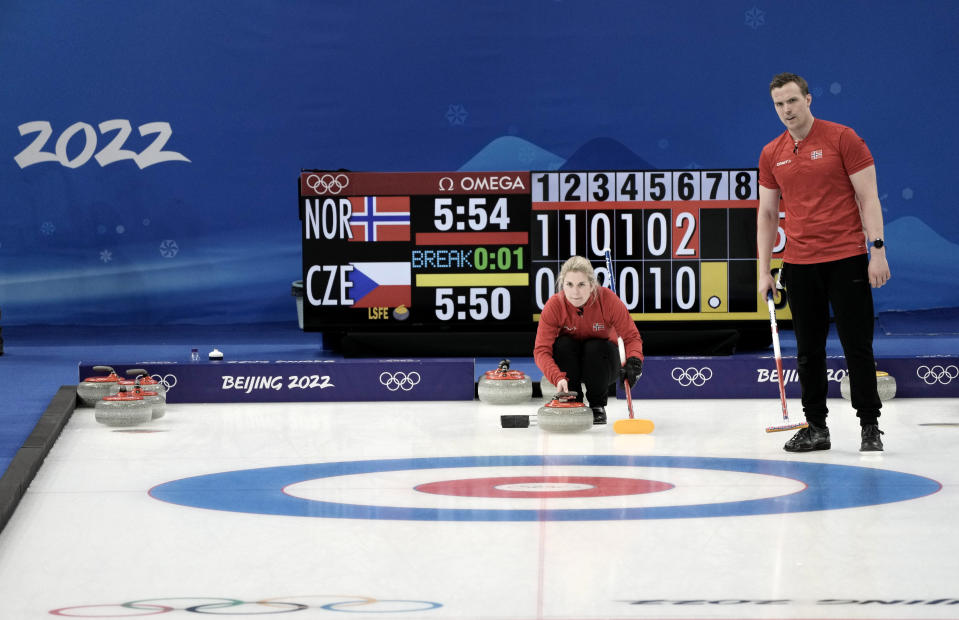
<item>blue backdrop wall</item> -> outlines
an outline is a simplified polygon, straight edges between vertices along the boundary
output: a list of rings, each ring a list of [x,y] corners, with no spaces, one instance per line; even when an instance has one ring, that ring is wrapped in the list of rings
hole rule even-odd
[[[801,73],[810,82],[815,116],[850,125],[866,140],[876,158],[893,281],[875,294],[879,311],[959,306],[955,261],[959,242],[959,215],[953,201],[959,138],[950,114],[959,107],[959,8],[952,0],[905,3],[896,0],[777,2],[767,0],[648,2],[636,0],[364,1],[169,0],[164,2],[4,0],[0,6],[0,303],[4,324],[240,323],[291,320],[290,282],[300,277],[300,238],[295,181],[300,168],[342,168],[371,171],[754,167],[761,147],[783,130],[768,97],[768,80],[781,70]]]

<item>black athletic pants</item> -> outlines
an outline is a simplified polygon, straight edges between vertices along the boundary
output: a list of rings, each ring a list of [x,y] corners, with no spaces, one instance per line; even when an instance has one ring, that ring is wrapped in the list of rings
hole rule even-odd
[[[798,351],[798,372],[802,393],[802,402],[806,419],[813,424],[824,425],[828,412],[826,403],[827,389],[826,347],[831,305],[839,338],[844,352],[848,370],[852,406],[857,412],[861,424],[875,424],[880,414],[881,402],[877,392],[876,369],[873,351],[874,311],[872,293],[868,278],[868,260],[865,254],[845,259],[817,264],[783,264],[782,278],[792,316]]]
[[[553,347],[553,359],[562,371],[566,373],[570,391],[579,392],[584,382],[586,387],[586,401],[590,407],[605,407],[608,397],[609,387],[618,381],[620,364],[618,346],[607,339],[595,339],[577,340],[562,334],[555,341]]]

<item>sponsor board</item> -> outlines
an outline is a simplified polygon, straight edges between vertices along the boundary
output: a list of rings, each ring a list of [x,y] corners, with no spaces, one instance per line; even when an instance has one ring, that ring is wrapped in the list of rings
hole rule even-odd
[[[145,368],[155,380],[168,386],[168,402],[336,402],[426,400],[473,400],[478,368],[484,368],[485,359],[477,365],[472,358],[434,358],[427,360],[364,359],[360,360],[160,362],[109,363],[122,375],[127,368]],[[744,356],[740,357],[648,357],[644,366],[642,378],[632,390],[634,398],[694,399],[703,398],[778,398],[778,376],[774,358],[770,356]],[[959,357],[919,357],[915,358],[880,358],[877,367],[896,380],[896,398],[959,398]],[[840,384],[847,373],[844,357],[828,357],[827,362],[828,397],[841,399]],[[801,398],[799,377],[795,359],[783,359],[783,377],[787,398]],[[523,370],[537,382],[543,376],[531,361],[513,360],[514,368]],[[91,368],[103,362],[80,362],[78,379],[97,375]],[[621,399],[626,397],[620,384],[616,392]]]
[[[632,396],[639,398],[778,398],[778,373],[774,357],[738,357],[651,357],[645,362],[642,378],[632,390]],[[913,358],[877,358],[878,370],[889,373],[896,381],[896,398],[959,398],[959,357],[917,357]],[[841,398],[840,384],[847,374],[845,358],[839,356],[827,358],[828,398]],[[783,377],[787,398],[801,398],[798,368],[794,358],[783,359]],[[618,386],[617,392],[620,397],[626,397],[622,386]]]
[[[121,376],[130,368],[144,368],[155,380],[167,386],[167,403],[287,402],[332,402],[438,400],[472,400],[474,396],[473,359],[437,358],[427,360],[386,360],[264,361],[157,362],[109,363]],[[84,378],[97,375],[92,366],[102,363],[80,362],[79,377]]]

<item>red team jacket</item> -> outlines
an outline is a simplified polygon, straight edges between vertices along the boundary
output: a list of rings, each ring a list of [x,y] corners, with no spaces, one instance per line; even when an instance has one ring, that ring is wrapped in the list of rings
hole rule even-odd
[[[552,295],[543,308],[538,326],[534,347],[534,360],[548,380],[555,385],[567,376],[554,362],[552,354],[553,344],[559,335],[564,334],[578,340],[601,338],[616,342],[618,336],[623,338],[627,357],[643,358],[642,339],[625,306],[614,292],[601,286],[580,310],[568,302],[562,292]]]

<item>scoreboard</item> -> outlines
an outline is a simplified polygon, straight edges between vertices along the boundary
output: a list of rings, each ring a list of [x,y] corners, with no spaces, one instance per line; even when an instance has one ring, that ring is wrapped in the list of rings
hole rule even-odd
[[[756,219],[758,203],[757,169],[719,170],[442,172],[397,173],[302,171],[299,181],[304,291],[304,330],[353,329],[399,331],[444,327],[460,331],[530,331],[555,286],[560,265],[572,255],[582,255],[593,261],[601,286],[610,284],[604,250],[611,250],[616,290],[636,322],[710,322],[769,321],[765,303],[757,294]],[[778,268],[786,237],[780,228],[772,264]]]

